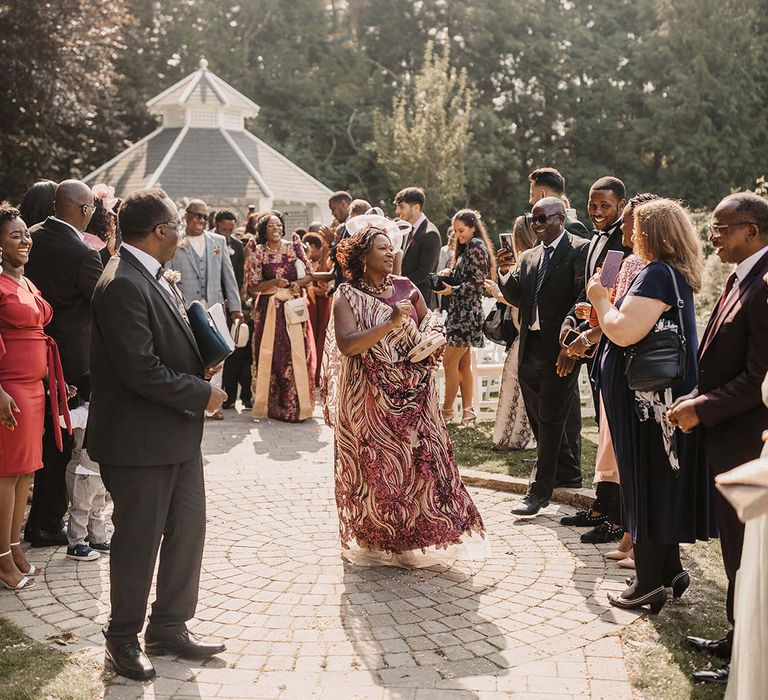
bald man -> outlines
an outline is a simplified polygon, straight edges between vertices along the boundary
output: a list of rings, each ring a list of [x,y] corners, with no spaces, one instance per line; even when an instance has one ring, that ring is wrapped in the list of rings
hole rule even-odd
[[[87,185],[77,180],[66,180],[59,184],[55,197],[54,215],[29,230],[34,236],[34,243],[25,272],[53,308],[53,319],[44,331],[58,343],[65,381],[75,387],[88,370],[91,327],[91,297],[103,269],[100,256],[83,241],[83,232],[95,210],[93,193]],[[36,471],[33,499],[24,537],[35,547],[66,545],[67,539],[63,526],[63,517],[68,505],[65,475],[72,448],[71,436],[64,434],[64,452],[59,452],[54,443],[52,424],[47,416],[43,441],[43,469]]]
[[[546,506],[556,485],[581,487],[579,423],[572,440],[566,436],[566,423],[575,401],[579,403],[578,382],[578,367],[560,346],[559,335],[563,319],[583,291],[585,280],[585,262],[589,242],[565,231],[566,212],[561,199],[547,196],[535,204],[530,217],[531,227],[541,244],[524,252],[515,268],[511,268],[512,256],[502,248],[498,255],[501,289],[506,300],[519,308],[520,336],[518,375],[525,405],[537,443],[537,460],[531,475],[528,491],[522,503],[511,510],[516,515],[533,516]]]

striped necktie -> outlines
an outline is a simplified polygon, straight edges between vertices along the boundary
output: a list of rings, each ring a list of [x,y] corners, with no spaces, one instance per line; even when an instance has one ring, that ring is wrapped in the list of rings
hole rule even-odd
[[[551,246],[546,246],[544,249],[537,273],[537,277],[535,291],[533,301],[534,319],[538,303],[538,297],[550,260],[552,252]]]

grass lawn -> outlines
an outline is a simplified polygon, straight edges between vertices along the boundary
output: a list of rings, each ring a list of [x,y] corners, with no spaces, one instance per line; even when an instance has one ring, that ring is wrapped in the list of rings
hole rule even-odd
[[[536,455],[536,450],[521,450],[502,452],[494,452],[492,437],[494,422],[477,422],[473,427],[463,428],[454,424],[449,426],[449,432],[455,451],[458,464],[461,467],[528,478]],[[582,431],[582,471],[584,487],[591,487],[594,474],[594,469],[597,446],[597,427],[592,419],[585,419]]]
[[[103,668],[79,654],[67,654],[59,650],[36,642],[27,637],[20,628],[0,618],[0,700],[32,700],[52,698],[58,700],[88,700],[102,696],[104,684],[102,677]]]
[[[725,608],[727,581],[722,563],[719,540],[683,546],[683,562],[692,579],[691,586],[679,602],[669,602],[658,617],[641,619],[624,629],[622,636],[627,666],[636,696],[652,700],[715,700],[723,697],[725,687],[709,684],[694,684],[689,672],[708,666],[719,667],[723,664],[719,659],[687,650],[684,641],[687,635],[718,639],[728,630]],[[483,422],[469,428],[448,426],[459,467],[528,478],[536,451],[494,452],[492,442],[493,422]],[[582,471],[585,487],[592,486],[597,445],[597,427],[592,419],[585,419],[582,434]]]

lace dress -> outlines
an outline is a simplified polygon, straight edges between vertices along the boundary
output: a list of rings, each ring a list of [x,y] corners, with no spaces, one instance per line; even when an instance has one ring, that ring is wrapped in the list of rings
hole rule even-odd
[[[461,480],[449,436],[440,415],[435,373],[441,355],[440,351],[420,362],[412,363],[405,356],[427,334],[443,328],[438,316],[428,312],[418,326],[413,316],[364,353],[346,358],[339,353],[332,326],[328,330],[323,370],[323,395],[326,422],[335,430],[335,489],[341,541],[346,557],[360,564],[432,565],[436,561],[418,551],[433,547],[440,549],[461,544],[465,535],[484,532],[483,520]],[[396,300],[412,298],[415,288],[407,278],[395,278],[395,294],[388,300],[377,299],[344,282],[336,292],[347,300],[360,329],[366,329],[386,321]]]
[[[468,242],[463,254],[459,257],[452,272],[457,284],[449,298],[449,304],[445,324],[448,344],[454,346],[484,347],[483,323],[485,318],[482,305],[482,297],[484,282],[489,273],[489,258],[484,242],[479,238],[474,238]]]

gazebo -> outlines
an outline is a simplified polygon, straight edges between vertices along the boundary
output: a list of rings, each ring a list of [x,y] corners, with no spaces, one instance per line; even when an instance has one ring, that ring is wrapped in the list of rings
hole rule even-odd
[[[328,200],[331,190],[245,128],[245,119],[256,117],[260,107],[210,71],[206,59],[201,59],[199,69],[181,80],[147,102],[148,111],[162,119],[158,128],[86,176],[84,180],[92,184],[102,182],[114,186],[118,198],[134,190],[160,185],[179,205],[192,198],[202,198],[213,209],[231,208],[243,218],[250,204],[258,210],[277,209],[285,214],[288,228],[308,225],[311,220],[329,221]]]

